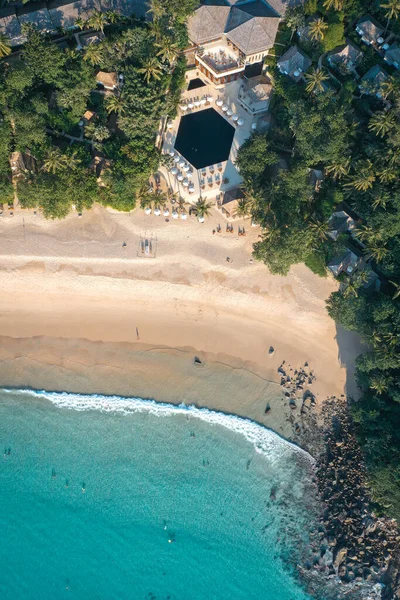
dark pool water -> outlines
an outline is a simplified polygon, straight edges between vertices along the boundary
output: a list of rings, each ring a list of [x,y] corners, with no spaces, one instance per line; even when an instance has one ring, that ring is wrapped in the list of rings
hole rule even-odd
[[[175,149],[183,156],[197,169],[216,164],[227,160],[229,155],[235,131],[234,127],[231,125],[213,109],[211,108],[183,116],[180,123],[175,144]]]

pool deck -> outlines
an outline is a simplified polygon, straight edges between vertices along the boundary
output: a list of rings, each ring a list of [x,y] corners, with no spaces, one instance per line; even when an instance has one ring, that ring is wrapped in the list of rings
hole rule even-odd
[[[190,192],[177,178],[180,174],[186,178],[186,171],[179,171],[174,177],[165,166],[158,169],[171,184],[173,191],[181,196],[188,202],[195,203],[200,196],[210,200],[214,199],[222,192],[228,191],[237,187],[242,183],[242,179],[235,165],[238,149],[250,135],[252,131],[252,124],[257,122],[257,118],[245,111],[238,101],[239,91],[242,85],[242,79],[227,84],[218,90],[211,84],[192,90],[187,90],[182,93],[182,102],[188,103],[197,101],[206,96],[212,98],[211,101],[183,112],[179,107],[179,114],[169,125],[163,136],[163,153],[175,152],[175,142],[179,127],[181,116],[212,108],[216,111],[235,128],[235,132],[228,160],[217,165],[211,165],[203,169],[196,170],[183,156],[182,159],[192,167],[193,175],[190,181],[194,187],[194,191]],[[216,104],[220,99],[233,113],[243,120],[243,125],[238,125]],[[199,77],[205,80],[197,70],[193,69],[187,73],[187,82]]]

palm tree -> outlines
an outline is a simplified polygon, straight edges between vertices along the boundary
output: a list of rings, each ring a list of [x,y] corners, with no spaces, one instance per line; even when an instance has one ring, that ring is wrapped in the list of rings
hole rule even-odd
[[[391,77],[389,79],[381,83],[381,88],[382,96],[385,100],[391,96],[396,96],[399,92],[399,82],[395,78]]]
[[[110,137],[110,133],[107,127],[103,125],[98,125],[93,122],[88,124],[85,128],[85,135],[89,138],[96,142],[101,142]]]
[[[391,280],[390,279],[390,283],[394,286],[395,290],[394,295],[393,293],[392,299],[396,299],[400,298],[400,284],[395,282]]]
[[[88,27],[88,23],[87,19],[81,18],[83,17],[78,17],[75,21],[75,26],[81,30],[82,30]]]
[[[314,41],[321,41],[324,39],[325,33],[329,25],[321,18],[317,18],[309,23],[308,30],[310,38]]]
[[[57,172],[65,169],[66,166],[65,161],[65,155],[63,155],[59,148],[55,147],[50,149],[47,154],[43,164],[43,170],[49,173],[55,174]]]
[[[385,111],[379,111],[372,116],[369,122],[368,126],[369,130],[374,132],[378,137],[383,137],[392,130],[396,123],[395,115],[393,111],[383,112]]]
[[[344,157],[345,158],[338,159],[338,161],[327,166],[325,170],[327,174],[332,175],[333,179],[336,180],[348,175],[350,170],[351,163],[351,159]]]
[[[185,211],[185,207],[187,203],[186,202],[183,197],[179,197],[177,201],[178,205],[178,208],[180,212],[181,212]]]
[[[251,213],[251,206],[247,199],[243,198],[238,200],[236,209],[234,211],[233,216],[236,218],[244,218],[248,217]]]
[[[97,10],[95,10],[89,18],[88,21],[89,26],[94,29],[99,30],[103,33],[104,33],[104,28],[108,23],[108,21],[107,14]]]
[[[158,20],[164,16],[165,14],[165,10],[160,1],[161,0],[149,0],[148,4],[149,8],[148,13],[152,13],[153,17],[154,20]]]
[[[126,103],[124,97],[121,95],[117,96],[116,94],[112,96],[108,97],[106,101],[105,108],[108,114],[115,113],[119,115],[125,114],[126,108]]]
[[[143,73],[145,79],[148,84],[151,79],[159,80],[161,76],[162,71],[160,67],[160,64],[156,57],[151,57],[145,61],[144,66],[138,69],[138,72]]]
[[[145,193],[141,195],[140,200],[140,206],[142,209],[151,208],[154,201],[154,194],[152,193]]]
[[[357,238],[362,241],[365,241],[367,244],[375,242],[382,239],[382,234],[381,230],[374,229],[372,226],[367,225],[355,230],[355,233]]]
[[[400,0],[388,0],[388,2],[380,5],[381,8],[386,9],[385,14],[387,21],[385,31],[385,33],[388,28],[390,19],[398,19],[400,12]]]
[[[327,233],[329,229],[329,226],[327,222],[321,222],[314,220],[309,225],[309,229],[312,233],[313,240],[316,242],[321,242],[325,240]]]
[[[377,174],[381,183],[386,184],[390,183],[398,178],[398,169],[396,169],[392,167],[385,167],[385,168],[377,172]]]
[[[73,170],[78,166],[81,164],[81,160],[77,156],[77,151],[75,150],[70,154],[65,154],[64,157],[64,164],[66,169]]]
[[[92,43],[87,47],[84,55],[82,60],[89,62],[93,66],[99,65],[102,61],[103,57],[103,49],[101,44]]]
[[[370,246],[366,249],[366,253],[370,259],[374,260],[379,263],[380,262],[382,262],[387,255],[389,251],[385,245],[379,245],[375,243],[375,244]]]
[[[195,207],[197,210],[197,215],[199,219],[204,219],[204,217],[209,216],[210,212],[210,210],[213,205],[211,202],[206,202],[208,201],[204,198],[198,198],[197,203],[196,201]]]
[[[370,388],[376,391],[378,395],[380,395],[386,392],[388,388],[388,386],[390,382],[390,378],[388,378],[386,374],[382,373],[378,374],[380,375],[376,375],[372,377],[371,377],[369,385]]]
[[[344,298],[348,298],[352,295],[356,297],[358,297],[358,287],[354,282],[349,280],[346,286],[342,291],[342,295]]]
[[[0,58],[2,58],[11,54],[11,44],[9,39],[8,36],[3,33],[0,33]]]
[[[372,188],[376,178],[373,168],[372,162],[369,159],[365,161],[360,161],[356,164],[355,169],[355,173],[351,176],[351,181],[345,184],[344,187],[354,187],[358,191],[366,191],[371,188]]]
[[[370,337],[370,340],[374,348],[379,348],[379,347],[382,342],[382,336],[377,330],[373,330],[373,331]]]
[[[154,45],[160,50],[157,52],[157,56],[171,64],[176,60],[180,53],[180,49],[177,43],[173,42],[171,38],[165,37],[159,42]]]
[[[113,24],[117,23],[120,19],[121,18],[119,13],[111,10],[112,11],[108,11],[104,14],[106,15],[107,23],[112,24]]]
[[[324,0],[323,5],[323,6],[326,10],[330,10],[332,8],[337,11],[342,11],[344,3],[344,0]]]
[[[151,33],[158,42],[162,39],[164,30],[158,19],[151,21],[148,26]]]
[[[381,208],[385,210],[387,205],[390,201],[390,197],[388,193],[384,192],[378,192],[374,197],[373,201],[372,202],[372,207],[375,209]]]
[[[324,90],[323,81],[327,81],[328,77],[321,69],[314,69],[312,73],[308,74],[304,74],[307,81],[306,90],[309,93],[321,92]]]

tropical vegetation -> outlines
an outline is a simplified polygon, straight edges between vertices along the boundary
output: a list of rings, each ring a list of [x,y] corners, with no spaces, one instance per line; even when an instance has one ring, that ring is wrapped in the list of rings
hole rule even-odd
[[[188,43],[185,22],[194,5],[193,0],[152,0],[150,8],[153,13],[153,22],[122,17],[116,13],[95,11],[88,20],[80,18],[76,25],[83,30],[90,28],[98,31],[98,37],[80,51],[73,36],[66,36],[67,48],[63,48],[30,25],[24,28],[27,39],[21,52],[8,58],[11,51],[9,41],[2,33],[0,41],[0,126],[2,137],[0,156],[0,190],[4,199],[13,197],[9,159],[12,152],[29,153],[35,160],[37,167],[29,172],[21,172],[15,181],[17,197],[23,207],[41,208],[46,217],[62,218],[74,207],[78,210],[90,207],[95,200],[121,210],[133,209],[151,174],[158,166],[160,155],[155,143],[161,117],[165,115],[174,116],[184,81],[185,62],[181,51]],[[114,91],[103,92],[96,82],[97,71],[117,74],[118,84]],[[101,170],[101,186],[97,179]]]
[[[357,380],[362,393],[362,398],[352,404],[352,412],[369,471],[373,496],[378,510],[400,518],[400,341],[400,77],[395,68],[384,67],[390,76],[382,86],[379,96],[373,94],[378,90],[358,90],[352,73],[337,74],[338,80],[333,86],[326,86],[328,71],[324,60],[318,61],[336,14],[342,24],[352,28],[355,19],[363,14],[358,3],[327,0],[322,4],[308,0],[301,16],[298,8],[289,12],[288,43],[293,44],[297,29],[303,33],[295,42],[310,52],[316,66],[308,70],[304,80],[297,83],[279,73],[271,60],[270,68],[275,84],[275,96],[271,110],[275,125],[266,133],[255,133],[239,150],[237,164],[252,198],[251,209],[253,219],[261,225],[261,236],[254,248],[255,256],[266,263],[273,273],[286,275],[293,264],[303,262],[318,274],[325,276],[329,262],[351,249],[362,259],[361,266],[352,277],[343,272],[339,277],[341,289],[331,295],[327,305],[330,316],[346,328],[359,333],[365,344],[365,352],[357,360]],[[340,234],[335,242],[328,234],[332,228],[329,219],[334,211],[344,208],[350,213],[357,226],[353,233]],[[395,31],[398,0],[378,6],[376,17],[382,20],[386,15]],[[365,46],[359,71],[362,75],[372,66],[380,62],[379,53]],[[277,46],[277,54],[285,51]]]

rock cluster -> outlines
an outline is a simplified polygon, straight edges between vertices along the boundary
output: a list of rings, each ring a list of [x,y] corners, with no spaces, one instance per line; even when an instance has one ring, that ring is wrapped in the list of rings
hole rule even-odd
[[[337,574],[344,583],[356,582],[389,583],[392,578],[393,565],[399,560],[400,536],[395,520],[381,519],[369,510],[371,504],[366,481],[362,457],[345,402],[332,398],[325,402],[323,407],[325,448],[317,463],[316,477],[319,493],[325,507],[318,532],[319,540],[314,548],[316,553],[313,568],[328,574]],[[395,597],[387,594],[386,598]]]

